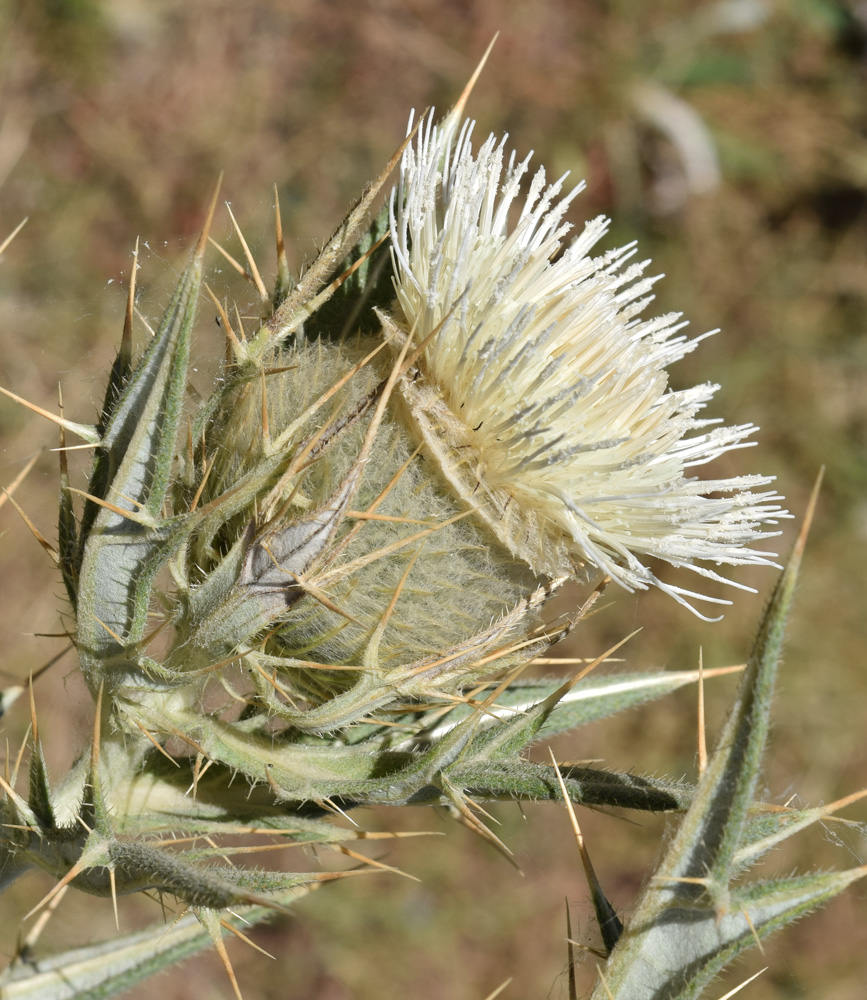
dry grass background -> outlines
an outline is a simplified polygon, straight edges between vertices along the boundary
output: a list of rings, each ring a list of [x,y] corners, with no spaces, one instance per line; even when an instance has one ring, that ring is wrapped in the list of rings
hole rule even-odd
[[[721,381],[714,415],[761,424],[760,447],[726,460],[723,469],[771,472],[798,513],[821,463],[828,469],[781,682],[767,783],[770,799],[830,800],[866,783],[863,565],[867,556],[867,312],[867,14],[863,3],[826,0],[659,0],[652,4],[591,0],[266,0],[244,4],[205,0],[8,0],[0,6],[0,238],[28,214],[31,221],[0,262],[0,384],[51,407],[61,378],[69,415],[91,420],[121,327],[123,293],[136,234],[146,241],[139,306],[153,318],[198,226],[205,198],[218,172],[242,226],[270,262],[271,187],[278,184],[294,266],[301,265],[400,141],[409,109],[451,104],[495,31],[501,35],[469,109],[483,130],[509,131],[518,150],[534,149],[553,175],[569,169],[589,182],[573,213],[576,222],[604,211],[616,219],[609,246],[634,238],[667,279],[658,286],[658,308],[684,310],[695,332],[720,326],[723,332],[677,366],[675,382]],[[256,936],[277,963],[236,946],[232,956],[248,1000],[372,1000],[383,996],[480,1000],[510,975],[506,998],[566,996],[563,896],[570,898],[579,939],[595,945],[584,884],[562,810],[543,806],[497,810],[522,873],[433,810],[366,816],[368,825],[436,830],[448,836],[405,842],[387,856],[423,882],[378,876],[330,886]],[[720,981],[718,995],[765,964],[770,968],[743,996],[851,1000],[867,996],[867,890],[858,889],[771,942]],[[705,626],[658,594],[618,594],[572,641],[581,654],[596,654],[637,626],[644,629],[626,648],[630,666],[692,667],[702,646],[707,666],[741,661],[773,578],[768,571],[750,575],[760,596],[740,595],[723,623]],[[61,586],[51,568],[8,508],[1,513],[0,642],[3,674],[23,678],[58,650],[60,640],[26,634],[56,631]],[[688,693],[558,743],[559,756],[676,775],[694,773],[694,693]],[[589,814],[581,818],[598,871],[616,905],[627,913],[665,824]],[[54,765],[61,768],[84,741],[89,708],[69,657],[36,687]],[[0,482],[8,483],[31,455],[54,444],[51,428],[0,400]],[[199,959],[135,990],[136,999],[230,996],[214,956]],[[68,898],[45,938],[55,948],[112,933],[111,902]],[[686,160],[677,147],[677,110],[651,116],[662,94],[705,125],[719,160],[720,182],[708,191],[689,178],[706,148],[692,140]],[[774,856],[777,868],[857,864],[858,840],[831,852],[832,833],[821,831]],[[19,498],[50,535],[56,487],[55,457],[44,453]],[[16,923],[48,886],[33,876],[2,900],[3,951],[11,953]],[[203,305],[197,344],[202,352],[219,351],[219,335]],[[152,905],[124,901],[124,930],[155,918]],[[23,709],[3,721],[14,752],[26,724]],[[711,727],[718,725],[731,685],[711,689]],[[216,236],[232,240],[225,214]]]

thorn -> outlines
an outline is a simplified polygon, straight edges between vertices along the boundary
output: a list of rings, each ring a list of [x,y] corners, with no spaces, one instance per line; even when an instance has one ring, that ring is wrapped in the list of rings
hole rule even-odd
[[[97,771],[99,764],[99,758],[101,739],[102,706],[105,681],[101,681],[97,694],[95,706],[93,734],[92,743],[90,764],[92,785],[97,779]]]
[[[218,312],[219,318],[227,340],[227,359],[232,351],[237,355],[239,353],[241,345],[233,329],[223,306],[213,291],[205,281],[204,286],[214,305]]]
[[[180,838],[165,842],[172,845],[184,842],[184,840],[194,841],[203,838],[228,865],[236,867],[230,859],[229,855],[233,856],[256,853],[262,853],[271,851],[284,850],[296,846],[305,846],[302,841],[296,844],[290,843],[282,843],[234,847],[218,847],[212,838],[201,835],[195,837]],[[277,833],[288,835],[283,831],[266,830],[261,832],[273,835]],[[231,833],[239,833],[235,829]]]
[[[592,955],[596,958],[601,960],[606,961],[608,956],[602,950],[593,948],[573,939],[569,941],[569,943],[583,953]]]
[[[317,583],[321,584],[325,580],[346,578],[365,566],[386,557],[399,550],[475,513],[475,509],[470,509],[454,516],[432,527],[413,534],[374,551],[370,552],[336,568],[320,574],[317,578]]]
[[[463,116],[466,104],[483,70],[489,56],[500,33],[496,32],[457,101],[443,121],[441,127],[443,131],[454,129]]]
[[[287,290],[291,281],[285,247],[283,232],[278,190],[276,183],[274,189],[275,217],[275,233],[277,268],[277,286]]]
[[[363,868],[337,872],[309,873],[300,873],[308,875],[308,879],[304,884],[311,885],[314,889],[319,884],[330,881],[334,881],[357,876],[373,874],[379,874],[379,870],[371,868]],[[273,908],[278,910],[278,912],[289,913],[286,909],[275,905]]]
[[[135,311],[135,296],[139,251],[139,239],[137,236],[133,255],[133,259],[121,342],[116,363],[127,368],[131,364],[132,354],[132,330]]]
[[[765,950],[764,946],[751,916],[745,907],[741,907],[741,914],[746,921],[752,935],[758,949],[764,956]],[[718,924],[725,914],[720,912],[717,916],[717,922]]]
[[[765,972],[767,971],[768,967],[764,967],[724,995],[718,1000],[728,1000],[735,995]]]
[[[333,802],[330,797],[325,796],[321,799],[317,800],[317,804],[331,811],[347,820],[352,826],[357,827],[359,824],[342,809]]]
[[[198,783],[213,763],[213,759],[208,758],[204,766],[202,766],[202,760],[206,758],[203,751],[198,753],[195,759],[193,769],[193,781],[186,791],[185,795],[192,793],[193,800],[196,800]]]
[[[139,649],[146,649],[149,645],[155,641],[157,637],[173,623],[174,618],[171,614],[167,614],[152,631],[147,634],[136,644]]]
[[[822,814],[827,817],[845,807],[867,796],[867,787],[821,807]]]
[[[267,957],[276,961],[276,957],[254,942],[246,935],[226,920],[220,919],[220,925],[254,949]],[[238,914],[233,914],[239,919],[243,919]]]
[[[216,950],[225,969],[236,996],[238,1000],[243,1000],[243,998],[222,937],[219,931],[215,930],[211,935]]]
[[[532,661],[534,665],[578,665],[591,663],[593,659],[585,657],[535,657]],[[625,661],[621,658],[617,659],[609,658],[608,663],[621,662]]]
[[[0,393],[39,415],[44,417],[74,433],[91,445],[100,445],[101,439],[95,426],[82,424],[67,420],[35,404],[0,386]]]
[[[700,646],[699,654],[698,681],[698,776],[704,775],[708,761],[706,735],[705,702],[704,691],[703,650]]]
[[[402,346],[387,378],[379,391],[379,398],[358,453],[350,469],[346,475],[341,491],[343,495],[340,501],[344,511],[348,507],[357,492],[362,480],[364,469],[369,459],[378,432],[385,414],[386,407],[398,380],[406,369],[403,367],[409,348],[412,335],[406,337]],[[347,567],[341,567],[340,570],[331,570],[332,574],[343,570]],[[404,539],[400,545],[406,544],[408,540]]]
[[[0,256],[5,251],[14,239],[23,228],[29,220],[29,217],[25,217],[10,234],[0,245]]]
[[[739,673],[743,673],[747,665],[744,663],[722,667],[712,668],[703,670],[703,675],[705,680]],[[699,678],[699,671],[687,671],[683,674],[692,675],[697,682]]]
[[[577,1000],[576,967],[574,949],[572,938],[572,932],[571,917],[568,896],[564,900],[565,904],[567,936],[568,987],[569,991],[569,1000]]]
[[[32,821],[29,825],[20,825],[20,828],[27,829],[31,828],[35,830],[39,828],[35,817],[27,804],[14,790],[11,783],[6,781],[4,778],[0,778],[0,786],[17,809],[22,818]],[[7,824],[3,825],[19,828],[19,825]],[[17,773],[18,767],[17,762],[15,770]]]
[[[463,793],[450,782],[445,775],[441,773],[440,778],[442,788],[452,805],[455,818],[470,830],[489,842],[514,866],[517,871],[523,874],[512,853],[508,846],[471,812]]]
[[[280,305],[266,325],[267,339],[262,338],[260,350],[266,348],[269,343],[279,341],[290,335],[311,312],[311,308],[317,308],[323,304],[319,292],[334,270],[357,241],[357,237],[369,209],[390,175],[401,159],[406,148],[410,144],[423,120],[423,115],[402,142],[379,175],[366,186],[359,198],[326,242],[321,252],[304,273],[293,290]]]
[[[536,644],[540,641],[541,635],[534,635],[519,642],[497,648],[497,649],[473,662],[473,668],[487,665],[490,662],[494,662],[522,649]],[[525,669],[530,663],[521,666],[521,670]]]
[[[425,836],[445,836],[446,834],[442,831],[373,831],[359,830],[357,831],[349,831],[355,839],[364,840],[399,839],[408,837]]]
[[[221,660],[202,668],[198,668],[195,670],[189,670],[184,672],[185,678],[193,678],[203,676],[209,673],[212,673],[241,659],[246,653],[240,653],[236,651],[229,656]],[[246,650],[248,654],[252,650]]]
[[[144,509],[147,505],[143,502],[137,500],[131,497],[112,486],[108,488],[121,499],[131,504],[140,509]]]
[[[116,878],[114,866],[113,865],[109,867],[109,877],[112,900],[116,929],[120,931],[119,923],[119,919],[117,899]]]
[[[95,615],[91,616],[118,644],[124,646],[125,644],[123,639],[105,623]]]
[[[289,692],[276,678],[276,668],[273,675],[268,674],[254,656],[247,661],[255,671],[272,687],[277,694],[287,699],[296,711],[298,706],[295,706],[290,697]]]
[[[54,548],[36,527],[15,499],[3,489],[3,492],[9,501],[21,517],[33,536],[57,567],[60,565],[60,557],[58,553]]]
[[[216,451],[207,462],[201,479],[190,505],[189,510],[190,513],[194,512],[200,500],[213,467],[217,456]]]
[[[420,883],[422,880],[393,866],[388,865],[365,856],[358,852],[352,850],[344,845],[332,845],[333,849],[337,852],[368,865],[379,870],[390,872]]]
[[[504,989],[510,985],[514,977],[510,976],[485,998],[485,1000],[492,1000],[501,994]]]
[[[267,302],[269,298],[268,293],[255,262],[254,258],[233,213],[229,202],[225,203],[237,235],[240,241],[246,257],[250,271],[250,278],[251,282],[256,289],[263,302]]]
[[[804,517],[802,526],[793,549],[792,557],[796,559],[800,558],[806,544],[807,537],[810,531],[816,510],[820,490],[824,476],[825,466],[822,466],[815,481]]]
[[[406,471],[411,463],[422,451],[423,445],[419,445],[397,471],[378,496],[370,505],[365,513],[367,519],[371,519],[373,514],[379,506],[386,498]],[[332,561],[339,556],[342,551],[346,549],[363,527],[363,523],[357,523],[347,532],[346,536],[333,547],[332,554]]]
[[[247,341],[247,337],[242,318],[239,311],[237,303],[234,306],[236,321],[237,322],[241,340],[245,342]]]
[[[0,496],[0,509],[5,504],[7,499],[11,499],[17,489],[32,469],[36,462],[40,456],[41,452],[36,452],[31,458],[9,486],[3,489],[3,493]]]
[[[201,834],[196,834],[184,837],[171,836],[165,839],[148,841],[149,846],[157,848],[161,847],[170,846],[176,847],[179,845],[195,843],[201,839]],[[235,832],[241,832],[236,830]]]
[[[261,388],[261,419],[263,443],[263,448],[267,449],[271,442],[268,412],[268,398],[266,384],[266,379],[264,370],[260,370]]]
[[[221,171],[215,186],[204,223],[200,232],[194,254],[194,258],[199,260],[203,259],[209,236],[210,229],[213,219],[223,175]]]
[[[30,705],[31,727],[33,742],[35,748],[39,742],[37,718],[33,685],[33,677],[31,673],[29,680],[29,699]]]
[[[70,869],[62,879],[27,913],[22,917],[22,922],[26,920],[50,903],[52,899],[56,896],[84,870],[86,866],[81,860],[74,865]]]
[[[271,551],[267,544],[263,543],[261,547],[266,552],[276,568],[287,576],[300,588],[329,610],[339,615],[354,624],[361,626],[363,624],[348,612],[343,610],[334,602],[314,583],[300,575],[294,573],[281,565]]]
[[[401,730],[412,735],[416,735],[419,731],[418,725],[398,722],[380,718],[372,715],[367,715],[357,720],[357,724],[362,725],[372,725],[384,727],[388,727]],[[362,670],[369,669],[362,667]]]
[[[203,835],[202,838],[229,866],[234,868],[237,867],[230,859],[226,853],[220,848],[218,846],[212,837]],[[284,845],[276,845],[274,846],[282,848]],[[245,853],[242,848],[239,853]],[[263,850],[268,848],[260,848]]]
[[[545,703],[553,707],[581,680],[594,670],[597,666],[606,661],[611,654],[619,649],[641,631],[640,627],[625,637],[594,660],[583,669],[567,680],[560,688],[547,698]]]
[[[67,488],[69,481],[68,458],[66,444],[65,428],[61,425],[59,428],[58,450],[59,458],[59,471],[61,488]],[[62,385],[58,381],[58,408],[61,418],[64,414],[62,391]]]
[[[180,767],[180,763],[166,751],[154,736],[137,720],[133,720],[135,724],[160,753],[173,763],[176,767]]]
[[[601,967],[597,966],[597,972],[600,981],[609,999],[610,1000],[616,1000],[612,993],[602,972]]]
[[[29,726],[22,741],[15,763],[10,784],[13,785],[17,783],[17,780],[19,771],[30,734],[30,729]]]
[[[381,638],[394,611],[400,596],[410,574],[424,546],[422,543],[412,555],[406,568],[395,589],[394,593],[379,622],[369,640],[363,657],[365,664],[376,659]]]
[[[150,518],[144,518],[141,514],[128,510],[122,508],[108,501],[73,487],[67,485],[67,490],[72,493],[79,495],[92,502],[111,511],[116,514],[140,526],[149,527],[154,527]],[[138,503],[137,501],[129,501],[131,502]]]
[[[671,883],[703,886],[706,889],[710,889],[713,884],[713,880],[707,877],[672,876],[660,875],[653,875],[650,879],[651,882],[663,885]]]
[[[63,887],[45,909],[21,943],[21,947],[18,952],[19,955],[23,952],[31,950],[37,942],[42,932],[69,889],[68,885]]]
[[[146,330],[151,339],[155,336],[155,331],[146,317],[142,313],[136,306],[135,313],[136,317]]]
[[[372,513],[364,511],[347,510],[345,516],[360,520],[373,520],[391,523],[410,524],[429,526],[434,526],[437,522],[427,519],[417,519],[397,516]]]
[[[336,393],[372,360],[389,343],[388,339],[383,339],[377,346],[358,362],[343,376],[332,385],[288,426],[275,441],[275,448],[279,449],[286,446],[300,427]],[[297,470],[293,467],[293,476]]]
[[[462,302],[460,298],[431,331],[416,347],[411,354],[406,355],[399,373],[401,377],[413,367],[429,345],[446,326]],[[415,334],[415,323],[408,334],[403,334],[406,342],[410,342]],[[386,317],[377,311],[379,318],[387,322]],[[398,329],[389,321],[388,328],[394,330]]]
[[[606,957],[611,954],[622,933],[623,925],[614,908],[604,893],[593,868],[577,818],[558,765],[552,749],[548,748],[568,813],[578,847],[586,879],[590,888],[596,917],[607,953]]]
[[[163,921],[165,922],[167,918],[167,907],[165,901],[164,893],[159,893],[158,896],[153,896],[146,892],[144,894],[157,901],[158,901],[161,908]],[[189,908],[185,905],[177,915],[171,926],[174,927],[186,914]],[[170,928],[167,928],[167,933]]]
[[[62,447],[48,449],[51,452],[61,452],[65,453],[73,451],[93,450],[102,446],[98,441],[97,443],[91,443],[75,445],[65,445]]]
[[[310,302],[308,307],[311,314],[316,311],[320,300],[324,304],[363,264],[367,262],[389,238],[391,234],[387,233],[380,238],[364,253],[326,287]]]
[[[224,247],[211,237],[207,240],[225,259],[235,271],[249,283],[255,287],[255,281],[252,275],[245,269],[243,265],[230,254]]]

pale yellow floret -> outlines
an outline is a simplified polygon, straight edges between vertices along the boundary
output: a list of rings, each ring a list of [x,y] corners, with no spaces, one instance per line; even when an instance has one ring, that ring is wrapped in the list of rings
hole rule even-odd
[[[475,505],[502,542],[540,574],[603,572],[629,589],[660,586],[681,601],[699,596],[661,581],[644,561],[651,556],[715,579],[724,579],[703,563],[767,563],[773,554],[746,547],[776,533],[763,526],[784,515],[774,492],[749,492],[772,481],[767,477],[749,476],[700,482],[686,472],[732,449],[748,446],[754,426],[721,427],[699,415],[717,388],[710,384],[672,391],[666,368],[692,350],[702,338],[686,339],[679,314],[640,319],[656,279],[643,276],[647,262],[626,266],[636,249],[630,245],[593,258],[590,252],[607,231],[608,219],[596,218],[567,246],[565,214],[581,185],[564,193],[564,177],[549,186],[541,168],[521,195],[529,157],[519,163],[493,135],[473,153],[470,122],[459,132],[438,129],[430,118],[403,156],[401,180],[393,196],[391,225],[399,326],[421,340],[442,325],[425,350],[420,378],[402,389],[421,435],[464,500]]]

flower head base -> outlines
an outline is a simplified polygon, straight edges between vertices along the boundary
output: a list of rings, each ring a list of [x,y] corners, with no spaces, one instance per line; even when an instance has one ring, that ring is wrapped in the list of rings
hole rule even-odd
[[[597,218],[566,248],[562,241],[571,227],[563,219],[581,184],[564,193],[564,177],[549,186],[540,168],[522,199],[521,186],[530,159],[506,158],[505,141],[490,136],[475,155],[471,147],[472,123],[465,123],[458,136],[448,120],[440,129],[430,119],[404,154],[399,188],[392,202],[391,223],[396,292],[405,325],[419,341],[433,334],[424,352],[423,378],[404,386],[404,397],[445,475],[484,518],[500,539],[539,574],[588,573],[594,566],[628,589],[658,586],[685,604],[688,598],[710,599],[660,581],[643,560],[657,557],[717,580],[729,581],[701,563],[767,564],[773,554],[746,549],[747,544],[777,534],[762,527],[785,515],[774,492],[749,492],[772,481],[762,475],[703,481],[686,477],[685,471],[750,443],[753,424],[724,427],[698,416],[718,387],[708,384],[681,391],[669,390],[666,367],[692,350],[701,338],[687,340],[679,314],[640,319],[656,278],[643,277],[647,262],[623,266],[635,252],[633,244],[594,258],[589,253],[608,228],[608,219]]]

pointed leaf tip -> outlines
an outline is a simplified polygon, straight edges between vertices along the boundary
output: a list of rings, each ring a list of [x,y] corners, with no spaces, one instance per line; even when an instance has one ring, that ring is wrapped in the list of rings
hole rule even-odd
[[[205,219],[198,238],[194,254],[194,258],[198,264],[203,258],[207,246],[209,234],[216,208],[224,174],[221,171],[214,188]]]
[[[825,472],[825,466],[821,466],[812,489],[805,514],[803,523],[793,547],[792,556],[800,562],[812,525]]]

